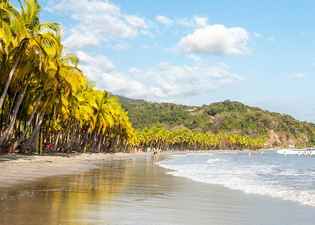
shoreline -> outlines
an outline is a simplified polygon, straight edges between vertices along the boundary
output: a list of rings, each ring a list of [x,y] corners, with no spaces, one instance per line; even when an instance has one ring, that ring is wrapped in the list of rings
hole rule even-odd
[[[86,172],[98,168],[101,163],[119,160],[134,160],[140,157],[151,156],[153,152],[133,152],[131,153],[89,153],[75,154],[53,155],[28,155],[12,154],[0,155],[0,188],[8,188],[27,183],[33,182],[39,179],[55,176],[74,175],[82,172]],[[158,153],[161,155],[182,154],[197,153],[208,153],[212,151],[166,151]],[[219,152],[224,150],[215,150]]]
[[[18,154],[8,155],[0,155],[0,188],[7,188],[16,185],[31,182],[43,178],[54,176],[73,175],[81,172],[85,172],[97,168],[103,162],[107,162],[115,160],[133,160],[139,157],[144,157],[153,153],[151,152],[134,152],[130,153],[88,153],[76,154],[54,155],[22,155]],[[186,154],[195,153],[228,152],[235,153],[242,151],[243,152],[249,152],[249,151],[258,153],[260,151],[252,150],[212,150],[206,151],[202,150],[200,151],[165,151],[159,152],[159,155]]]
[[[153,152],[133,152],[131,153],[88,153],[76,154],[54,155],[21,155],[17,154],[11,155],[0,155],[0,188],[7,188],[15,185],[27,183],[35,181],[39,179],[54,176],[72,175],[98,168],[100,163],[118,160],[133,160],[139,157],[151,156]],[[201,153],[223,152],[236,153],[242,152],[255,153],[257,154],[266,151],[276,151],[280,149],[264,149],[259,151],[255,150],[215,150],[203,151],[205,150],[197,151],[163,151],[158,154],[162,156],[195,153],[203,154]]]
[[[149,153],[112,153],[114,154],[104,153],[83,154],[79,154],[62,156],[35,156],[13,155],[6,155],[0,156],[0,188],[8,188],[17,185],[32,182],[42,178],[56,176],[71,175],[92,170],[99,167],[97,166],[102,163],[119,160],[133,160],[139,157],[143,157]]]

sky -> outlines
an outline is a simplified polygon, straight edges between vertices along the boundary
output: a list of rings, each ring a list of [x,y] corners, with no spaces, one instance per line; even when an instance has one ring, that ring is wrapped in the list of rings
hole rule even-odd
[[[304,0],[299,1],[275,0],[256,1],[248,0],[193,0],[145,0],[40,0],[43,9],[41,16],[43,20],[59,22],[63,27],[63,42],[67,52],[77,53],[80,60],[80,67],[98,88],[105,89],[113,93],[133,98],[162,102],[172,102],[191,105],[200,105],[229,99],[275,111],[292,115],[296,118],[315,122],[315,92],[313,86],[315,82],[315,2]]]

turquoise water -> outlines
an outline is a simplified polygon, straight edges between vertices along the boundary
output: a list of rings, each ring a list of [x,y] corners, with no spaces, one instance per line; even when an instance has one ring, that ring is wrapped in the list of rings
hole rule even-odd
[[[195,154],[177,155],[172,158],[158,163],[161,167],[173,170],[168,174],[188,178],[192,180],[205,183],[221,185],[234,190],[240,190],[246,193],[264,195],[285,200],[293,201],[305,205],[315,207],[315,157],[307,156],[302,156],[291,151],[281,150],[283,151],[268,151],[260,153],[251,153],[245,152],[241,153],[221,152],[215,153]]]

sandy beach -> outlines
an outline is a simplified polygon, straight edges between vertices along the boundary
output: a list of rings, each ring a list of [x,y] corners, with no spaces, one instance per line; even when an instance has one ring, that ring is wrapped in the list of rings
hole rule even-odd
[[[76,174],[91,170],[98,167],[99,164],[105,161],[126,160],[130,160],[145,155],[145,153],[116,153],[114,154],[83,154],[60,156],[34,156],[12,155],[6,155],[0,156],[0,188],[10,187],[17,184],[21,184],[34,181],[38,179],[53,176]]]
[[[0,225],[7,225],[149,225],[189,225],[193,224],[204,225],[212,224],[219,225],[312,225],[315,211],[314,207],[308,207],[289,201],[232,190],[219,185],[213,185],[196,182],[185,178],[169,175],[167,170],[159,167],[149,154],[116,154],[112,155],[81,155],[69,158],[34,157],[1,163],[1,175],[4,170],[12,176],[11,183],[9,175],[1,176],[1,183],[12,186],[0,188]],[[161,155],[161,160],[169,156]],[[10,167],[16,168],[9,173]]]

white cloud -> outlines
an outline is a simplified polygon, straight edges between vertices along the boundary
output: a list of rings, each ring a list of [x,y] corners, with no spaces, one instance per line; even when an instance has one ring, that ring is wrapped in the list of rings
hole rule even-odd
[[[206,27],[208,24],[208,17],[203,17],[198,16],[194,17],[194,20],[197,27]]]
[[[155,19],[158,23],[165,25],[171,25],[173,22],[173,20],[168,17],[159,15],[160,16],[156,16]]]
[[[193,16],[195,17],[187,18],[180,18],[176,19],[176,24],[181,27],[192,28],[197,28],[204,27],[208,25],[208,17],[200,16]]]
[[[71,33],[64,41],[65,46],[68,48],[81,48],[87,46],[96,46],[100,44],[102,40],[102,36],[100,33],[84,31],[80,29],[80,30],[76,29],[71,29],[70,32]]]
[[[162,63],[149,69],[130,68],[127,72],[121,72],[116,70],[114,66],[106,57],[98,55],[89,55],[83,52],[79,52],[78,55],[82,64],[82,68],[87,74],[91,80],[95,82],[97,87],[105,89],[117,94],[135,98],[141,98],[154,101],[179,101],[194,96],[204,94],[229,84],[242,80],[240,76],[231,72],[229,68],[225,65],[220,64],[212,66],[204,64],[199,64],[195,63],[191,65],[178,65],[166,63]]]
[[[143,21],[145,20],[141,18],[136,16],[126,16],[126,19],[130,25],[136,28],[142,29],[146,29],[147,27],[147,25],[145,21]]]
[[[77,55],[79,59],[83,69],[87,70],[87,76],[88,76],[93,80],[97,80],[98,76],[99,76],[99,72],[106,73],[110,73],[115,71],[115,67],[111,61],[105,56],[101,55],[93,56],[85,52],[81,51],[77,51],[76,54]]]
[[[56,12],[60,13],[66,16],[69,15],[73,23],[69,34],[66,35],[65,43],[67,47],[74,48],[78,47],[81,48],[87,46],[96,46],[101,44],[110,39],[125,38],[132,38],[136,36],[148,27],[146,22],[143,18],[133,15],[126,14],[117,6],[109,1],[97,0],[56,0],[51,2],[50,10]]]
[[[218,25],[208,25],[204,27],[198,28],[191,34],[184,37],[180,40],[179,45],[180,49],[187,53],[209,53],[216,54],[237,55],[244,54],[248,53],[249,32],[243,28],[239,27],[233,27],[229,28],[222,25],[216,24]]]
[[[297,74],[292,74],[290,77],[291,79],[300,80],[305,78],[307,76],[305,74],[301,73],[295,73]]]
[[[131,74],[138,74],[142,72],[143,71],[137,68],[133,67],[131,68],[127,71]]]

